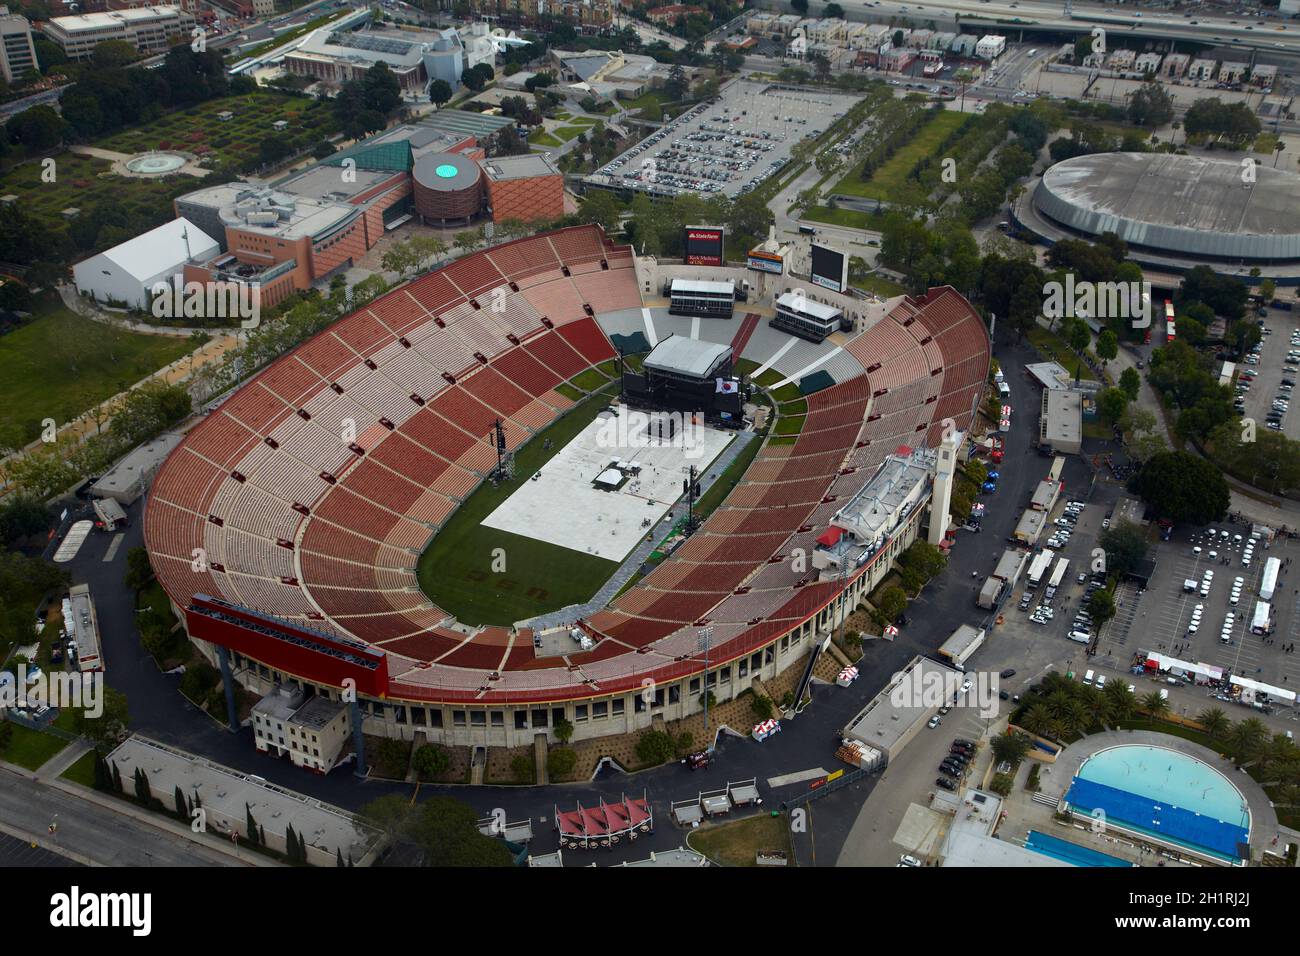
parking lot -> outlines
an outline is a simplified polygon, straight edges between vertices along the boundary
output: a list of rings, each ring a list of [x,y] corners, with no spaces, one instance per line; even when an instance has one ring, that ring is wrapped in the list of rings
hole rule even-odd
[[[1289,415],[1289,408],[1273,405],[1280,400],[1288,403],[1295,383],[1300,383],[1300,316],[1288,311],[1272,308],[1262,320],[1264,329],[1271,330],[1271,334],[1266,334],[1252,356],[1241,363],[1236,387],[1237,411],[1255,421],[1258,428],[1270,428],[1284,433],[1292,439],[1300,438],[1300,415]]]
[[[1118,615],[1102,635],[1096,662],[1125,670],[1137,651],[1154,651],[1218,667],[1233,674],[1281,687],[1300,689],[1300,648],[1293,654],[1286,649],[1293,643],[1300,644],[1297,583],[1288,560],[1300,554],[1300,544],[1286,538],[1257,542],[1248,568],[1242,564],[1250,540],[1248,526],[1228,523],[1215,526],[1212,540],[1209,528],[1176,529],[1173,540],[1154,544],[1151,555],[1156,561],[1156,570],[1144,594],[1128,585],[1123,602],[1129,613],[1123,621]],[[1271,632],[1261,635],[1250,632],[1266,560],[1278,556],[1282,564],[1271,604]],[[1236,578],[1242,579],[1237,604],[1231,602]],[[1208,589],[1202,589],[1206,570],[1214,572]],[[1195,591],[1184,590],[1184,581],[1195,582]],[[1285,708],[1280,716],[1295,716]],[[1194,612],[1200,604],[1199,620]]]
[[[1013,596],[1015,603],[1007,603],[1007,621],[1026,621],[1052,638],[1068,638],[1071,632],[1094,637],[1088,618],[1080,618],[1084,603],[1095,585],[1092,581],[1094,549],[1103,524],[1108,521],[1108,505],[1083,503],[1081,510],[1071,507],[1069,498],[1057,503],[1052,513],[1052,529],[1041,543],[1056,554],[1052,566],[1063,556],[1069,563],[1056,590],[1050,589],[1047,573],[1037,588],[1030,589],[1027,577],[1028,565]],[[1075,639],[1073,648],[1063,648],[1063,652],[1083,649],[1086,642],[1080,637]],[[1067,525],[1073,515],[1075,523],[1072,528]],[[1065,521],[1066,527],[1056,524]]]
[[[657,131],[586,178],[586,182],[595,186],[648,192],[668,196],[688,193],[734,197],[751,191],[790,161],[793,147],[802,140],[818,136],[849,110],[858,97],[824,92],[813,93],[778,84],[736,80],[723,87],[716,101],[700,104]]]

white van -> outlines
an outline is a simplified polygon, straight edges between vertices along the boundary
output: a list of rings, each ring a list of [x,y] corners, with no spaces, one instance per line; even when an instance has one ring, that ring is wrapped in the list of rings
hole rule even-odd
[[[1183,583],[1183,592],[1197,592],[1199,585],[1195,580],[1191,579],[1185,579]]]
[[[1164,689],[1160,689],[1159,692],[1161,699],[1167,701],[1168,699],[1168,691]]]
[[[1083,644],[1089,644],[1091,641],[1091,636],[1088,632],[1076,630],[1072,630],[1068,635],[1070,640]]]
[[[1094,670],[1088,669],[1083,679],[1083,683],[1086,685],[1090,685],[1093,684],[1094,676]]]
[[[1096,679],[1095,686],[1099,689],[1103,689],[1105,685],[1106,681],[1105,675],[1099,674]]]
[[[1004,381],[998,383],[998,390],[1000,397],[1005,398],[1010,397],[1011,392],[1008,384]]]

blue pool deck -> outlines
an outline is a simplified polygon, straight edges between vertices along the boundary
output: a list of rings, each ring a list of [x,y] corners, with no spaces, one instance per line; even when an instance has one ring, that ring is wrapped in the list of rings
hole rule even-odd
[[[1064,797],[1074,811],[1084,813],[1102,812],[1112,824],[1227,861],[1238,861],[1249,839],[1250,817],[1248,804],[1234,785],[1218,771],[1193,757],[1163,747],[1141,746],[1119,746],[1100,751],[1083,762]]]
[[[1064,840],[1038,831],[1030,830],[1025,843],[1025,848],[1078,867],[1119,867],[1130,868],[1137,865],[1099,851]]]

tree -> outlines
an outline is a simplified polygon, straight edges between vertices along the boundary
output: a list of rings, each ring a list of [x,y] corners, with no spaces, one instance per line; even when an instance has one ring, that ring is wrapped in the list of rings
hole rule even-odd
[[[1118,353],[1118,340],[1114,331],[1108,328],[1102,330],[1098,336],[1096,350],[1097,354],[1105,363],[1115,359]]]
[[[38,105],[23,111],[11,117],[5,125],[6,132],[10,141],[21,145],[34,152],[48,150],[60,144],[66,135],[67,125],[58,112],[48,105]]]
[[[425,744],[416,749],[412,757],[412,766],[421,779],[430,780],[444,776],[450,768],[451,764],[450,756],[444,748],[433,744]]]
[[[536,770],[533,758],[530,754],[520,753],[513,757],[510,764],[512,776],[516,783],[524,784],[536,781]]]
[[[1168,712],[1169,706],[1168,702],[1157,690],[1142,696],[1139,700],[1139,709],[1154,718],[1161,718]]]
[[[570,748],[561,747],[551,750],[548,755],[547,762],[548,776],[554,780],[559,780],[569,777],[575,768],[577,760],[576,752]]]
[[[1098,409],[1103,418],[1112,425],[1117,424],[1121,419],[1130,400],[1128,393],[1121,388],[1109,388],[1102,391],[1097,398]]]
[[[1146,462],[1130,483],[1130,489],[1155,509],[1159,516],[1178,522],[1202,525],[1217,521],[1227,512],[1230,501],[1229,489],[1220,469],[1208,460],[1186,452],[1172,451],[1158,454]]]
[[[1171,121],[1174,115],[1173,100],[1163,86],[1153,78],[1153,81],[1144,83],[1130,95],[1127,113],[1129,120],[1137,125],[1152,128],[1164,125]]]
[[[75,711],[73,726],[75,733],[88,739],[98,747],[108,750],[115,746],[121,736],[127,730],[129,718],[127,699],[125,695],[105,685],[102,692],[103,696],[102,713],[99,717],[88,717],[84,709]]]
[[[801,17],[806,17],[809,9],[809,4],[808,0],[791,0],[791,7],[793,11]]]
[[[366,108],[387,116],[401,104],[401,88],[399,80],[386,63],[380,60],[368,69],[362,81],[362,97]]]
[[[1106,563],[1105,570],[1108,574],[1122,575],[1131,570],[1145,558],[1148,548],[1146,535],[1142,527],[1132,522],[1120,520],[1113,523],[1111,527],[1101,532],[1098,542],[1105,554]]]
[[[127,569],[124,582],[128,588],[137,591],[142,590],[154,576],[147,549],[143,547],[134,547],[129,549],[126,557]]]
[[[447,81],[440,79],[436,79],[431,83],[429,93],[430,97],[430,101],[440,108],[452,98],[453,92],[451,85]]]
[[[1008,733],[994,736],[991,740],[990,744],[995,763],[1009,762],[1013,767],[1021,762],[1029,751],[1031,745],[1029,739],[1022,734]]]
[[[133,775],[133,783],[136,799],[141,805],[146,807],[150,806],[151,800],[151,790],[147,774],[141,767],[137,767]]]
[[[0,503],[0,542],[9,545],[45,532],[50,528],[53,520],[49,508],[38,498],[22,494],[13,494]]]
[[[906,610],[908,603],[907,593],[902,589],[894,584],[882,590],[877,600],[878,602],[876,613],[873,617],[882,628],[891,624]]]
[[[1214,740],[1222,739],[1233,724],[1221,708],[1213,707],[1206,710],[1197,715],[1196,720],[1204,729],[1207,734]]]
[[[844,18],[844,10],[840,4],[832,2],[827,4],[823,9],[823,18]]]
[[[644,764],[650,766],[660,765],[670,760],[675,756],[676,750],[675,742],[669,734],[659,731],[647,731],[642,733],[635,747],[636,756]]]
[[[1100,627],[1113,618],[1116,612],[1116,607],[1113,594],[1105,588],[1098,588],[1092,595],[1088,602],[1088,609],[1096,626]]]
[[[1140,392],[1141,382],[1141,377],[1135,368],[1129,367],[1124,369],[1121,373],[1119,381],[1119,386],[1129,398],[1131,400],[1136,400]]]
[[[617,199],[611,192],[603,189],[590,189],[584,199],[578,213],[580,221],[600,225],[607,235],[614,233],[619,225],[621,209]]]
[[[450,797],[436,796],[425,801],[412,815],[403,832],[403,842],[419,853],[419,865],[427,867],[450,867],[513,866],[513,857],[502,840],[481,834],[478,829],[478,814],[467,804]]]
[[[563,744],[569,743],[572,739],[575,729],[573,724],[565,718],[561,718],[555,722],[552,729],[557,740]]]

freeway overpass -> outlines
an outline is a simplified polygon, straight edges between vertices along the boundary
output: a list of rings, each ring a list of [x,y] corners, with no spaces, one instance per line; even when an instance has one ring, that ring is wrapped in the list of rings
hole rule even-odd
[[[961,24],[963,32],[978,32],[981,24],[999,32],[1022,30],[1026,32],[1088,33],[1097,25],[1118,37],[1176,41],[1231,47],[1283,55],[1300,55],[1300,22],[1273,15],[1252,17],[1203,11],[1184,13],[1161,10],[1139,10],[1129,6],[1110,6],[1092,3],[1076,3],[1067,17],[1063,2],[1038,2],[1031,0],[927,0],[917,3],[900,0],[838,0],[849,20],[887,22],[892,18],[920,25],[932,20],[941,25]],[[777,3],[783,12],[789,9],[788,3]]]

